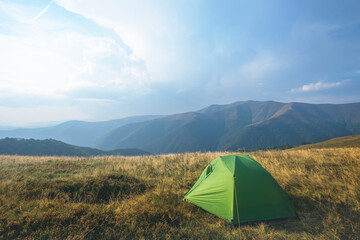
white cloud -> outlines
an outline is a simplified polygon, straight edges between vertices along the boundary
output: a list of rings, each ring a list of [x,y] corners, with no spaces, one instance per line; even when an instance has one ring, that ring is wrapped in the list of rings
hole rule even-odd
[[[295,93],[296,92],[303,92],[316,91],[328,89],[340,86],[344,84],[345,82],[349,81],[349,79],[345,79],[345,80],[334,82],[329,83],[320,81],[316,83],[312,83],[303,85],[302,87],[298,88],[291,89],[291,92]]]
[[[113,29],[124,42],[128,46],[129,46],[135,57],[144,60],[152,82],[165,82],[172,81],[179,71],[185,71],[179,67],[182,63],[180,58],[184,55],[183,41],[188,31],[178,18],[175,10],[168,6],[166,2],[156,4],[152,1],[120,1],[116,0],[100,1],[88,1],[58,0],[57,3],[68,10],[79,14],[94,21],[100,25]]]
[[[109,34],[103,34],[92,21],[83,19],[74,22],[64,21],[60,18],[51,18],[51,14],[55,11],[66,11],[55,4],[28,9],[26,5],[19,5],[8,3],[4,4],[0,3],[0,14],[8,10],[8,14],[1,20],[0,39],[1,52],[0,57],[0,106],[2,114],[2,121],[11,124],[18,124],[25,122],[47,121],[73,119],[88,119],[99,109],[115,105],[123,99],[146,94],[149,90],[149,79],[147,70],[143,61],[130,52],[124,44]],[[79,31],[85,26],[88,32]],[[119,116],[118,112],[112,113]],[[72,13],[66,12],[67,16]],[[50,13],[45,16],[45,12]]]
[[[147,78],[146,69],[144,63],[130,54],[118,43],[114,39],[98,36],[85,35],[71,31],[65,23],[58,22],[59,30],[53,29],[49,30],[45,20],[38,17],[49,8],[49,4],[34,18],[38,21],[30,23],[18,23],[20,27],[13,29],[14,34],[0,34],[0,44],[2,48],[0,59],[0,89],[7,90],[12,94],[24,94],[53,95],[66,94],[66,92],[83,86],[122,91],[126,89],[131,95],[132,91],[138,92],[146,91]],[[11,7],[16,9],[16,5]]]
[[[148,80],[147,72],[143,62],[126,53],[126,51],[113,40],[105,38],[94,38],[95,43],[92,47],[84,50],[82,54],[82,65],[73,77],[76,83],[76,88],[89,87],[108,89],[112,91],[116,90],[121,91],[125,90],[132,93],[137,92],[146,91]]]
[[[280,92],[296,87],[287,93],[293,97],[292,92],[307,92],[339,86],[343,83],[328,83],[324,82],[308,84],[300,79],[313,79],[319,76],[330,79],[334,76],[350,76],[356,63],[356,41],[341,42],[329,37],[330,29],[305,21],[307,26],[297,31],[299,23],[290,19],[281,17],[269,18],[273,12],[269,6],[269,15],[259,18],[256,6],[252,12],[252,4],[244,3],[240,9],[235,9],[233,4],[223,4],[219,2],[150,0],[146,1],[106,0],[65,0],[23,1],[0,0],[0,107],[14,107],[13,114],[17,113],[23,121],[30,121],[31,114],[22,108],[34,108],[38,106],[73,106],[95,116],[120,116],[126,112],[140,114],[158,109],[162,114],[166,111],[179,111],[180,102],[183,110],[200,103],[211,104],[214,100],[228,102],[241,99],[278,98]],[[275,28],[279,20],[287,23],[281,28]],[[270,18],[275,23],[257,21]],[[9,110],[3,109],[3,120]],[[297,86],[290,85],[298,81]]]

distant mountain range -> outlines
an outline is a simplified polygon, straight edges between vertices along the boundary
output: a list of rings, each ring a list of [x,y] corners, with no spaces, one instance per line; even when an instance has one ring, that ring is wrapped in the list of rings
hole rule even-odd
[[[63,142],[51,139],[42,140],[26,139],[8,138],[0,139],[0,154],[11,155],[20,155],[43,156],[94,156],[115,155],[130,156],[145,155],[149,155],[150,153],[137,149],[120,149],[109,151],[104,151],[92,148],[84,147],[80,147],[64,143]]]
[[[284,103],[269,101],[264,102],[254,101],[245,101],[224,105],[212,105],[198,111],[166,116],[146,116],[94,123],[75,121],[67,122],[54,127],[37,129],[20,129],[5,131],[0,131],[0,137],[51,138],[78,145],[94,147],[104,150],[123,148],[137,148],[153,153],[177,153],[197,151],[229,151],[241,149],[248,150],[278,146],[285,144],[299,145],[305,142],[318,142],[337,137],[360,134],[360,103],[342,104],[317,104],[295,103]]]
[[[15,138],[38,139],[54,139],[75,145],[80,146],[95,147],[95,143],[97,139],[101,137],[105,134],[117,128],[127,124],[145,121],[155,119],[162,116],[153,116],[149,115],[147,116],[136,116],[113,120],[107,121],[94,122],[78,121],[68,121],[55,126],[50,127],[34,128],[22,128],[7,130],[0,131],[0,138],[11,137]]]
[[[114,130],[97,141],[97,147],[101,149],[109,149],[129,147],[135,147],[155,153],[203,151],[220,151],[244,149],[250,150],[286,144],[299,145],[304,142],[317,142],[336,137],[356,134],[360,133],[360,103],[334,105],[330,104],[315,104],[267,102],[247,101],[224,105],[213,105],[198,111],[169,116],[149,121],[125,125]]]

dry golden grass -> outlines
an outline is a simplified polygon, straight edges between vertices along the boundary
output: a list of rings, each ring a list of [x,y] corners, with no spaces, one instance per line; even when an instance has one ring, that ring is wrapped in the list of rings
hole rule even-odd
[[[259,162],[268,170],[292,199],[299,215],[299,219],[252,223],[235,229],[224,221],[208,213],[189,203],[182,201],[182,197],[191,187],[209,162],[219,156],[233,153],[195,153],[137,157],[103,157],[83,158],[0,156],[0,239],[182,239],[257,239],[360,239],[360,148],[338,148],[332,149],[290,150],[280,151],[261,151],[242,154],[249,154]]]

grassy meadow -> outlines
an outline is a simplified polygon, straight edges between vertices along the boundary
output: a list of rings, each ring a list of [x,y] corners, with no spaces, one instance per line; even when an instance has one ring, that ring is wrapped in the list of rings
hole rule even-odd
[[[0,239],[360,239],[360,148],[284,150],[261,151],[248,153],[268,170],[292,199],[299,215],[299,219],[293,219],[245,224],[237,228],[191,204],[182,200],[182,196],[190,189],[208,163],[218,156],[232,153],[196,153],[138,157],[92,157],[88,158],[60,157],[0,156]]]

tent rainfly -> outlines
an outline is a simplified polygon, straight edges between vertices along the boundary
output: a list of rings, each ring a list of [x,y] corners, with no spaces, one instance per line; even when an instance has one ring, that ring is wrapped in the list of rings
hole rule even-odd
[[[184,199],[213,214],[235,224],[254,221],[269,220],[275,219],[296,217],[297,215],[292,202],[273,177],[256,161],[248,155],[230,155],[219,157],[209,163],[193,187],[184,195]]]

